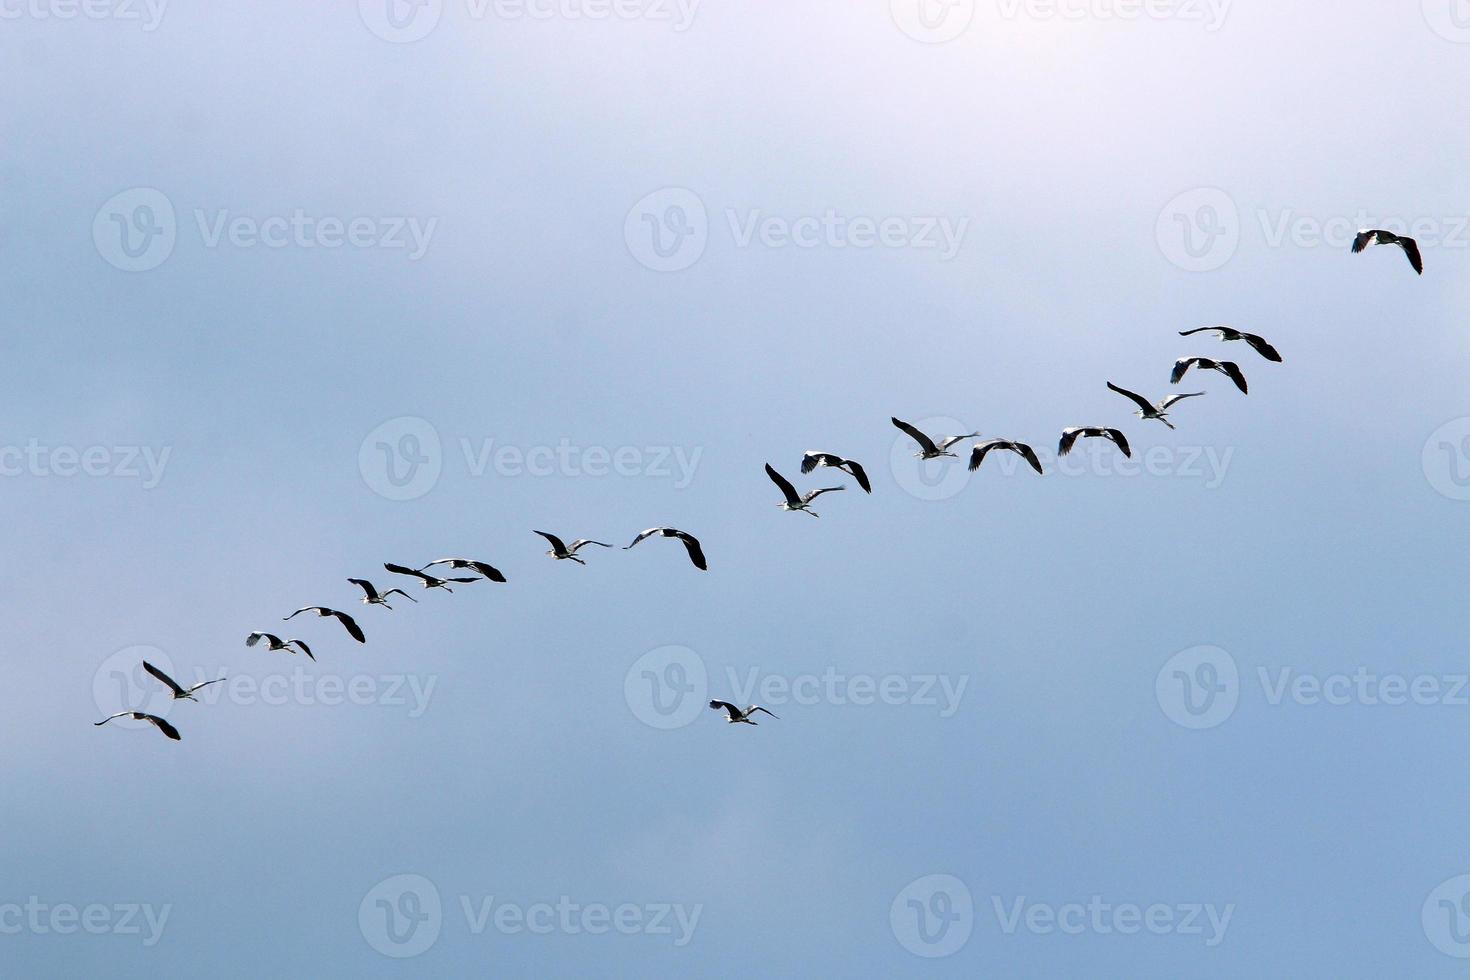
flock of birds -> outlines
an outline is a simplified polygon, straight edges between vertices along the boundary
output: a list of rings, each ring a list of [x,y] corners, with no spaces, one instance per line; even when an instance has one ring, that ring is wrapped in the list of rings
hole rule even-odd
[[[484,581],[506,583],[505,575],[486,562],[463,558],[441,558],[417,568],[385,562],[387,572],[417,579],[425,589],[444,589]],[[1242,394],[1249,394],[1248,382],[1238,362],[1189,355],[1174,362],[1169,382],[1177,386],[1191,370],[1211,370],[1225,375]],[[891,423],[918,444],[917,459],[959,458],[951,449],[966,440],[981,438],[979,432],[934,439],[911,424],[893,416]],[[1201,392],[1174,394],[1157,401],[1108,381],[1107,388],[1136,404],[1136,416],[1145,421],[1158,421],[1174,430],[1168,411],[1181,400],[1205,395]],[[801,492],[767,462],[765,472],[785,498],[776,505],[784,511],[819,516],[810,506],[821,495],[846,490],[845,486],[823,487]],[[1393,245],[1403,250],[1416,273],[1422,275],[1423,261],[1416,240],[1381,229],[1360,230],[1351,247],[1356,255],[1375,245]],[[822,467],[837,469],[852,477],[866,494],[873,492],[870,480],[860,462],[829,452],[807,451],[799,467],[805,476]],[[1263,337],[1227,326],[1207,326],[1178,332],[1183,337],[1209,333],[1222,342],[1242,342],[1267,361],[1282,363],[1282,355]],[[1015,440],[992,439],[972,445],[967,468],[976,472],[992,451],[1017,453],[1039,475],[1045,471],[1032,446]],[[1066,457],[1080,439],[1104,439],[1112,442],[1125,457],[1133,455],[1125,434],[1115,427],[1075,426],[1062,431],[1057,454]],[[693,534],[671,527],[656,527],[640,532],[624,550],[629,550],[651,537],[676,538],[684,545],[691,563],[702,572],[709,568],[700,542]],[[569,544],[553,533],[537,531],[551,545],[546,554],[556,560],[587,564],[578,552],[589,546],[612,548],[610,544],[580,537]],[[246,637],[247,648],[265,642],[267,652],[301,653],[316,661],[306,641],[257,630]],[[282,619],[287,622],[304,613],[335,619],[355,642],[366,643],[365,633],[351,615],[327,606],[303,606]],[[172,700],[196,700],[195,693],[226,678],[207,680],[185,688],[146,660],[141,667],[169,691]],[[140,709],[126,709],[93,723],[99,727],[120,717],[149,722],[170,740],[181,740],[180,732],[167,719]],[[362,604],[391,609],[387,601],[396,595],[417,603],[402,587],[381,591],[368,579],[350,578],[346,581],[363,591]],[[723,700],[710,700],[709,708],[727,713],[727,723],[756,725],[754,713],[778,717],[760,705],[739,706]],[[428,571],[440,566],[474,575],[441,577]]]

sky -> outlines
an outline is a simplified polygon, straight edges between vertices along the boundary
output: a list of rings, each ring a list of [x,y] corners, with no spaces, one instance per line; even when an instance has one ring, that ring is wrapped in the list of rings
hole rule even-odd
[[[1460,0],[856,0],[453,0],[214,4],[183,0],[0,0],[0,364],[0,487],[9,514],[0,642],[8,672],[0,858],[0,976],[820,976],[1454,976],[1470,956],[1470,787],[1462,750],[1470,711],[1462,568],[1470,549],[1470,214],[1463,170],[1470,135],[1449,108],[1470,82],[1470,9]],[[365,608],[348,576],[401,585],[382,566],[460,555],[493,563],[506,577]],[[940,436],[976,431],[1035,445],[1044,477],[1009,455],[919,463],[891,415]],[[1176,430],[1135,418],[1107,380],[1147,394],[1206,391],[1172,410]],[[1349,252],[1359,226],[1412,231],[1425,253],[1421,278],[1393,247]],[[1171,388],[1171,362],[1193,353],[1238,360],[1251,393],[1208,371]],[[766,462],[805,488],[846,485],[806,515],[782,513]],[[1278,363],[1184,329],[1220,323],[1265,335],[1285,357]],[[1121,426],[1134,456],[1094,439],[1059,461],[1056,439],[1070,425]],[[594,539],[585,567],[549,560],[533,530]],[[621,546],[657,524],[700,537],[710,570],[695,570],[676,540]],[[189,683],[223,676],[194,702],[166,703],[143,659]],[[812,448],[860,460],[874,493],[834,470],[798,471]],[[348,610],[368,634],[361,646],[330,620],[281,617],[309,603]],[[762,703],[780,718],[729,726],[708,699]],[[317,659],[244,646],[255,629],[305,639]],[[167,714],[181,742],[129,721],[92,722],[138,706]]]

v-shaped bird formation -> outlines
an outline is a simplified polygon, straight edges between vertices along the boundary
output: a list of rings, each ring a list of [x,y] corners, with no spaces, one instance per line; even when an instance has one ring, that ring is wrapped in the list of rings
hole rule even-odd
[[[418,581],[424,590],[439,589],[452,594],[455,588],[482,582],[507,583],[506,575],[487,562],[465,558],[440,558],[418,567],[386,562],[382,567],[389,573]],[[917,444],[916,458],[924,462],[959,457],[953,449],[965,441],[982,439],[982,433],[932,436],[896,416],[889,422]],[[820,517],[811,505],[823,495],[846,490],[845,485],[824,486],[802,491],[767,462],[764,472],[784,498],[775,504],[783,511]],[[1168,379],[1176,386],[1191,372],[1215,371],[1225,376],[1242,395],[1249,392],[1247,377],[1237,361],[1193,355],[1176,359]],[[1108,380],[1106,387],[1138,406],[1133,414],[1143,421],[1157,421],[1174,430],[1169,411],[1182,400],[1204,396],[1205,392],[1177,393],[1155,401]],[[832,469],[851,477],[866,495],[874,492],[867,473],[859,461],[826,451],[806,451],[800,461],[800,473],[807,477],[818,469]],[[1014,453],[1038,474],[1045,475],[1042,461],[1031,445],[1014,439],[990,438],[971,446],[967,469],[977,472],[990,454],[998,452]],[[1242,343],[1268,362],[1283,363],[1282,355],[1264,337],[1227,326],[1204,326],[1178,332],[1183,338],[1207,333],[1224,343]],[[1129,440],[1120,428],[1104,425],[1082,425],[1062,430],[1056,455],[1067,456],[1081,439],[1109,440],[1125,458],[1133,455]],[[1362,253],[1371,246],[1392,245],[1402,249],[1416,273],[1422,275],[1423,262],[1416,240],[1381,229],[1365,229],[1354,238],[1352,253]],[[701,572],[709,569],[703,546],[692,533],[662,525],[639,532],[623,550],[631,550],[650,537],[676,538],[685,548],[690,563]],[[550,546],[547,557],[586,566],[587,561],[580,553],[590,545],[611,550],[613,545],[586,538],[575,538],[569,544],[552,532],[535,530]],[[353,617],[328,605],[303,606],[281,619],[288,622],[304,614],[336,621],[351,640],[366,644],[366,633]],[[266,652],[301,653],[314,662],[316,657],[306,641],[257,630],[247,635],[245,645],[253,649],[263,642]],[[396,596],[418,603],[403,587],[382,589],[366,578],[348,578],[347,582],[362,591],[361,604],[393,610],[388,601]],[[170,694],[171,701],[197,701],[193,694],[226,678],[215,678],[184,687],[146,660],[142,668]],[[101,726],[121,717],[149,723],[170,740],[181,740],[180,732],[167,719],[134,707],[119,711],[93,724]],[[754,713],[776,716],[758,704],[741,708],[728,701],[710,700],[709,708],[726,712],[728,723],[755,725]],[[428,569],[442,567],[469,575],[435,575]]]

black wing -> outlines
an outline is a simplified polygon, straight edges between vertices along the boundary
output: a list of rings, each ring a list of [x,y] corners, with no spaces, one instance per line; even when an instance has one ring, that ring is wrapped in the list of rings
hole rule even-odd
[[[1195,357],[1185,357],[1176,361],[1171,372],[1170,379],[1170,384],[1179,384],[1189,369],[1204,362],[1205,358]]]
[[[1120,387],[1109,381],[1106,386],[1111,390],[1128,398],[1137,404],[1146,412],[1150,413],[1154,411],[1154,406],[1142,396],[1136,393]]]
[[[1416,241],[1410,238],[1401,238],[1399,241],[1409,259],[1410,263],[1415,270],[1417,274],[1422,275],[1423,271],[1423,266],[1421,254]]]
[[[135,719],[148,721],[156,726],[160,732],[170,739],[177,741],[181,739],[180,733],[173,725],[163,718],[153,715],[139,712],[134,714]]]
[[[1352,245],[1352,253],[1362,253],[1368,245],[1373,242],[1378,233],[1371,230],[1361,230],[1356,236]]]
[[[767,463],[764,468],[768,476],[778,487],[782,492],[789,504],[798,506],[802,503],[802,499],[796,492],[793,486]]]
[[[183,697],[186,692],[173,680],[163,672],[146,661],[142,662],[144,670],[169,688],[173,693],[175,697]]]
[[[1011,448],[1025,459],[1038,474],[1043,474],[1043,468],[1035,452],[1031,446],[1020,443],[1012,443]]]
[[[563,541],[557,536],[547,532],[541,531],[533,531],[547,540],[555,551],[559,553],[566,553],[566,547]]]
[[[938,452],[938,448],[928,436],[911,425],[895,417],[891,417],[891,423],[907,434],[917,442],[925,452]]]
[[[699,541],[692,535],[682,532],[678,532],[677,536],[685,546],[692,562],[699,570],[707,570],[707,563]]]
[[[871,485],[863,467],[858,463],[849,459],[846,466],[864,492],[871,494]]]
[[[370,581],[362,579],[350,578],[346,581],[357,586],[364,592],[366,598],[371,599],[379,597],[377,591]]]
[[[737,720],[743,715],[738,707],[728,702],[716,700],[709,701],[709,707],[713,709],[723,709],[728,713],[731,720]]]
[[[365,635],[353,618],[347,614],[339,611],[330,610],[325,614],[334,616],[344,627],[351,636],[359,643],[365,643]]]
[[[1247,333],[1240,335],[1244,341],[1266,360],[1280,363],[1283,359],[1277,350],[1261,336]]]
[[[1248,388],[1247,381],[1243,373],[1237,363],[1230,361],[1220,362],[1220,366],[1242,392],[1243,393],[1248,393]]]
[[[434,578],[426,573],[397,564],[384,562],[384,568],[392,573],[411,576],[426,582],[430,581]]]
[[[1127,457],[1131,458],[1131,449],[1124,433],[1120,430],[1111,428],[1104,430],[1104,434],[1113,440],[1123,454]]]
[[[968,469],[973,472],[979,468],[987,454],[994,448],[1002,444],[1001,441],[994,440],[979,444],[973,447],[970,460],[968,465]]]

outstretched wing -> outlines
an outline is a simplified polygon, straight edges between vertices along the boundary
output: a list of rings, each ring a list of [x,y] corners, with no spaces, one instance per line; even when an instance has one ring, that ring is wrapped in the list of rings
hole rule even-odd
[[[940,451],[928,436],[911,425],[895,417],[891,417],[892,424],[904,432],[917,442],[925,452],[932,453]]]
[[[981,433],[976,432],[964,435],[950,436],[943,439],[939,444],[940,450],[947,450],[953,445],[966,439],[975,438],[979,437]]]
[[[817,489],[807,492],[802,499],[803,503],[807,504],[826,493],[846,490],[844,486],[837,487],[830,487]]]
[[[1165,411],[1178,402],[1187,398],[1203,396],[1204,392],[1171,395],[1160,402],[1159,411]]]
[[[408,599],[416,603],[418,600],[400,588],[395,587],[382,594],[382,598],[386,599],[391,596],[396,594]]]
[[[1367,230],[1360,230],[1352,243],[1352,252],[1356,254],[1364,251],[1369,245],[1373,243],[1377,235],[1377,231]]]
[[[154,715],[143,713],[134,713],[134,717],[152,723],[163,734],[171,740],[180,740],[181,736],[177,729],[165,719]]]
[[[1121,452],[1127,457],[1131,458],[1131,449],[1124,433],[1120,430],[1114,428],[1104,429],[1102,434],[1115,442]]]
[[[1178,384],[1183,378],[1190,368],[1204,363],[1207,359],[1200,357],[1184,357],[1176,361],[1171,372],[1170,379],[1170,384]]]
[[[809,451],[804,453],[801,465],[801,472],[809,475],[817,466],[840,466],[843,461],[840,457],[833,454],[816,451]]]
[[[1146,399],[1142,396],[1136,393],[1118,386],[1111,382],[1107,382],[1107,387],[1111,390],[1131,400],[1147,413],[1154,412],[1154,406]]]
[[[744,713],[748,715],[758,711],[765,713],[771,717],[778,720],[780,719],[767,709],[758,705],[750,705]]]
[[[1282,357],[1274,347],[1261,336],[1242,332],[1241,336],[1244,341],[1265,359],[1275,362],[1282,362]]]
[[[357,586],[364,592],[366,599],[371,599],[379,597],[377,591],[370,581],[364,579],[350,578],[346,581]]]
[[[325,614],[335,617],[344,627],[351,636],[359,643],[365,643],[365,635],[353,618],[347,614],[339,611],[330,610]]]
[[[1404,237],[1399,239],[1399,243],[1403,248],[1408,258],[1410,263],[1415,270],[1417,274],[1422,275],[1423,271],[1423,266],[1422,259],[1419,248],[1416,241],[1411,238]]]
[[[176,698],[183,697],[186,693],[178,684],[165,673],[148,662],[144,660],[143,665],[144,670],[149,674],[169,688]]]
[[[723,709],[728,713],[730,720],[738,720],[742,715],[740,709],[732,703],[718,700],[711,700],[709,703],[709,708],[718,710]]]
[[[302,640],[294,638],[288,641],[288,645],[293,644],[300,648],[302,652],[306,654],[310,660],[315,661],[314,655],[306,643]]]
[[[573,542],[569,548],[569,552],[574,554],[583,547],[589,545],[595,545],[607,548],[612,548],[612,545],[605,543],[588,539],[578,539]]]
[[[384,568],[392,573],[411,576],[426,582],[432,581],[434,577],[427,574],[421,571],[392,563],[385,563]]]
[[[1247,381],[1243,373],[1238,364],[1232,361],[1220,362],[1220,367],[1235,384],[1242,393],[1248,393],[1248,388]]]
[[[968,468],[971,472],[976,471],[981,465],[985,457],[990,451],[998,446],[1003,444],[1003,440],[992,440],[973,446]]]
[[[783,477],[767,463],[764,468],[768,476],[777,486],[781,491],[786,499],[787,503],[793,506],[800,506],[803,502],[802,498],[798,495],[793,485]]]
[[[684,532],[678,532],[676,536],[682,541],[693,564],[700,570],[707,570],[707,562],[699,541],[694,536]]]
[[[622,550],[629,550],[647,538],[663,532],[664,528],[652,528],[639,533],[631,543]]]
[[[1038,474],[1044,474],[1042,465],[1033,448],[1027,444],[1019,443],[1012,443],[1010,447],[1025,459]]]
[[[565,545],[561,539],[555,535],[548,532],[540,531],[533,531],[537,534],[546,539],[557,553],[566,553],[567,550]]]
[[[851,474],[865,493],[871,494],[872,491],[870,482],[864,468],[857,461],[847,460],[844,468]]]
[[[1085,434],[1091,434],[1092,430],[1081,427],[1072,427],[1064,430],[1058,446],[1058,456],[1068,455],[1073,448],[1078,438]]]
[[[223,682],[226,678],[223,677],[201,682],[192,686],[187,693],[191,694],[208,686],[215,683]]]

